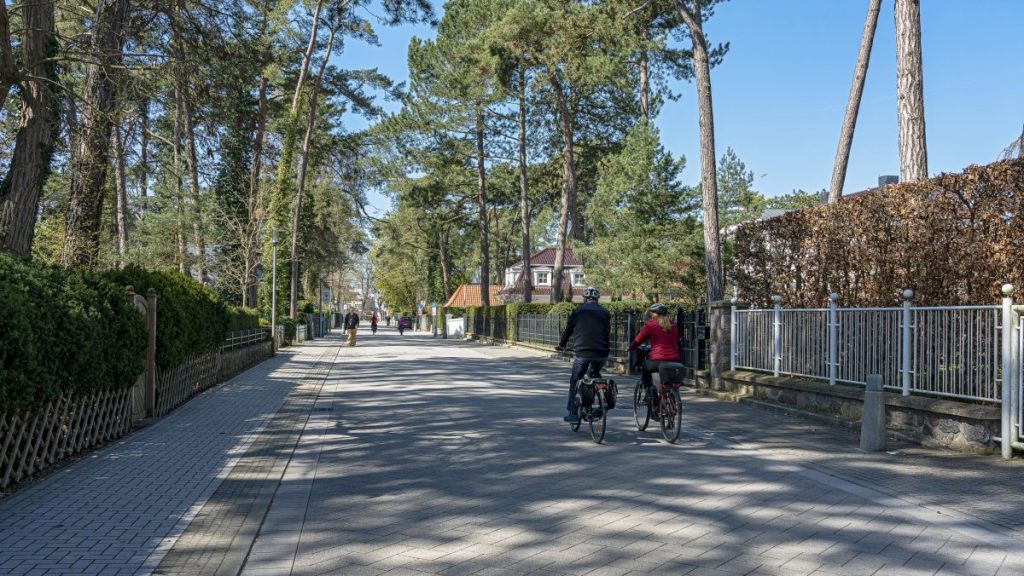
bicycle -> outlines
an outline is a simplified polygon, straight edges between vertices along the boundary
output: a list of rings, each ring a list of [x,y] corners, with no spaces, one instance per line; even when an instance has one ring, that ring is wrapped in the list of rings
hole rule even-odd
[[[664,439],[670,443],[677,442],[681,432],[682,406],[680,390],[685,372],[685,366],[675,362],[662,362],[657,373],[652,375],[657,393],[655,398],[651,398],[644,386],[642,376],[635,383],[633,397],[633,412],[638,431],[645,431],[652,417],[658,420]],[[638,361],[635,366],[642,372],[645,360],[650,351],[649,347],[643,346],[638,349]]]
[[[371,328],[372,334],[376,334],[378,326],[376,325],[378,324],[371,324]]]
[[[606,378],[586,375],[578,381],[576,396],[574,400],[575,411],[579,418],[569,425],[574,432],[579,430],[583,421],[588,421],[592,439],[596,444],[602,444],[606,430],[607,414],[609,410],[609,401],[614,392],[615,382]]]

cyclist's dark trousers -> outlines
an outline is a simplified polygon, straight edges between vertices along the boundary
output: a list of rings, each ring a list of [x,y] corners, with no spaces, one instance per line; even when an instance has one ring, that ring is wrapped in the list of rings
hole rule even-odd
[[[589,371],[592,377],[600,377],[600,371],[607,359],[606,357],[596,358],[586,358],[576,357],[573,363],[570,381],[567,409],[570,413],[574,411],[574,403],[577,387],[577,382]]]
[[[653,387],[653,381],[652,374],[657,373],[661,364],[667,362],[678,363],[680,360],[645,360],[642,372],[642,380],[645,386],[650,392],[653,398],[657,392]]]

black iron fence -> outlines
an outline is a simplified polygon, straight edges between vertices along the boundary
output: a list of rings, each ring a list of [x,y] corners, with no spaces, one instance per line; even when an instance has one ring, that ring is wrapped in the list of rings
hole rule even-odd
[[[511,319],[501,314],[496,315],[488,314],[486,310],[470,309],[466,311],[465,328],[467,337],[514,343],[546,348],[557,346],[568,319],[559,315],[521,313]],[[678,309],[675,320],[679,330],[679,341],[678,346],[682,363],[687,367],[689,379],[694,379],[696,371],[708,369],[708,346],[709,330],[707,324],[707,309],[702,307],[691,310]],[[648,314],[637,312],[614,312],[611,321],[611,360],[631,371],[634,363],[633,353],[628,352],[629,345],[649,318]]]

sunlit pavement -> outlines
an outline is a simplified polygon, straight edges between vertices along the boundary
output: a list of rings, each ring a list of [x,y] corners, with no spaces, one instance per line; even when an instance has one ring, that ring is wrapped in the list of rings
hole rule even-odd
[[[159,512],[173,528],[161,540],[129,545],[138,564],[83,564],[79,572],[43,568],[37,573],[96,573],[234,574],[484,574],[899,575],[1024,575],[1024,465],[906,449],[897,454],[866,455],[856,452],[856,437],[745,406],[686,395],[683,439],[675,446],[660,441],[656,431],[637,433],[626,406],[613,410],[605,445],[593,445],[585,428],[574,434],[562,421],[568,365],[535,352],[453,341],[382,327],[376,336],[361,330],[357,347],[342,346],[342,334],[305,346],[249,380],[259,394],[272,394],[256,385],[260,379],[292,381],[291,393],[274,415],[262,413],[255,434],[236,436],[232,461],[222,446],[209,446],[211,465],[196,471],[186,453],[178,463],[186,484],[206,477],[207,491]],[[23,573],[30,562],[12,531],[41,530],[29,517],[49,484],[78,481],[84,473],[77,464],[0,505],[0,573]],[[108,463],[158,424],[96,455]],[[175,431],[191,425],[205,432],[210,424],[187,421],[184,408],[169,418]],[[226,428],[237,416],[221,406],[219,427]],[[621,377],[620,390],[625,397],[633,383]],[[8,526],[11,511],[19,512],[18,526]],[[212,392],[189,404],[216,401]],[[60,540],[62,530],[51,525],[48,533]]]

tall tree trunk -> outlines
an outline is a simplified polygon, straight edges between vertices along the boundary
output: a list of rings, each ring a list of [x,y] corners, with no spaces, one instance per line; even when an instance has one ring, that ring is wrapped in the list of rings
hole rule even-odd
[[[312,91],[309,119],[302,146],[297,188],[293,216],[290,258],[291,267],[290,304],[290,314],[292,318],[296,318],[297,308],[297,287],[296,280],[298,273],[298,262],[297,255],[301,216],[302,204],[306,183],[310,145],[316,128],[316,116],[318,108],[319,95],[324,74],[333,49],[333,43],[338,27],[332,27],[329,37],[325,55]]]
[[[447,232],[443,227],[439,232],[438,244],[440,261],[442,274],[442,288],[444,292],[446,302],[451,298],[452,294],[450,283],[450,274],[448,258],[447,242],[446,238]]]
[[[19,82],[19,76],[10,36],[10,20],[5,1],[0,6],[0,110],[4,107],[11,88]]]
[[[197,280],[204,285],[208,283],[204,224],[198,170],[198,163],[192,105],[187,71],[185,67],[186,57],[180,27],[180,18],[183,7],[183,0],[174,0],[172,19],[172,50],[175,55],[174,72],[177,97],[177,114],[179,118],[179,125],[183,128],[187,146],[185,161],[189,176],[189,197],[193,238],[196,250]]]
[[[148,188],[149,167],[148,162],[149,130],[149,103],[148,99],[144,99],[139,104],[140,141],[139,164],[139,199],[141,204],[140,209],[140,219],[144,216],[149,207]]]
[[[928,175],[924,104],[923,93],[923,74],[920,15],[920,0],[895,0],[895,28],[896,38],[899,147],[901,174],[901,182],[912,182],[927,179]]]
[[[188,251],[184,204],[184,183],[181,165],[182,147],[182,126],[180,94],[177,86],[174,90],[175,108],[173,134],[173,163],[175,190],[174,198],[177,215],[176,228],[177,256],[179,267],[179,272],[185,275],[191,275]]]
[[[39,197],[49,175],[51,159],[59,121],[59,98],[52,90],[57,84],[56,66],[52,58],[56,56],[58,45],[56,38],[54,4],[52,0],[25,2],[22,6],[23,26],[25,30],[21,44],[23,76],[19,84],[22,100],[21,122],[16,136],[10,168],[0,184],[0,250],[25,256],[30,255]]]
[[[127,243],[127,190],[124,132],[120,126],[115,126],[113,130],[113,138],[115,182],[117,205],[116,221],[117,227],[118,268],[123,269],[126,263]]]
[[[289,195],[297,136],[302,94],[316,45],[324,0],[318,0],[314,10],[311,31],[300,69],[288,117],[285,123],[280,156],[278,161],[275,185],[270,200],[269,217],[272,230],[283,234],[287,234],[288,210],[291,199]],[[291,262],[280,262],[285,277],[280,278],[280,285],[295,286],[295,280],[291,278]],[[297,313],[290,304],[289,316],[294,319]]]
[[[117,85],[115,80],[116,68],[122,60],[123,31],[128,11],[128,0],[105,0],[95,5],[94,28],[90,49],[97,62],[88,66],[80,133],[76,136],[71,171],[70,195],[61,261],[66,266],[96,267],[99,263],[100,239],[113,120],[112,116],[116,102]]]
[[[476,153],[477,169],[479,224],[481,259],[481,280],[480,284],[481,296],[481,302],[483,306],[490,306],[489,296],[490,288],[490,265],[488,219],[487,206],[487,194],[484,149],[484,118],[482,108],[478,108],[476,114]]]
[[[193,213],[192,218],[193,237],[196,245],[197,257],[197,271],[198,281],[204,285],[208,283],[205,238],[205,228],[200,188],[195,134],[187,83],[183,86],[182,99],[182,112],[187,141],[187,148],[186,162],[189,173],[190,202]]]
[[[693,44],[693,60],[698,102],[701,157],[701,178],[703,213],[703,229],[707,278],[707,300],[711,302],[723,299],[724,279],[719,234],[718,202],[713,111],[709,60],[707,42],[703,33],[700,0],[694,0],[692,14],[681,0],[675,0],[675,4],[680,17],[688,27]]]
[[[243,289],[243,306],[258,307],[258,282],[254,281],[250,272],[256,269],[259,254],[255,244],[260,227],[257,214],[260,204],[260,195],[263,149],[265,140],[268,112],[268,82],[265,74],[261,68],[258,90],[258,108],[252,152],[252,163],[250,177],[249,197],[247,202],[248,216],[246,229],[252,242],[248,243],[250,247],[243,256],[246,273]],[[269,22],[269,14],[270,4],[269,0],[264,0],[262,10],[262,18],[259,30],[261,39],[266,36]],[[277,311],[273,311],[274,316],[277,317]]]
[[[575,215],[577,190],[576,183],[574,159],[574,126],[566,93],[561,83],[557,77],[557,71],[549,71],[552,85],[558,102],[561,125],[561,134],[563,142],[563,176],[561,205],[558,230],[556,237],[556,251],[551,283],[551,303],[559,302],[563,297],[563,283],[564,263],[567,246],[569,222],[577,220]]]
[[[828,195],[828,203],[837,202],[842,195],[854,133],[867,72],[869,67],[870,55],[880,10],[881,0],[869,0],[869,6],[861,41],[845,114]]]
[[[303,57],[289,115],[285,125],[285,130],[277,172],[275,191],[271,201],[271,216],[273,228],[282,231],[287,219],[286,213],[288,202],[287,191],[291,173],[299,119],[302,93],[315,48],[324,0],[318,0],[314,12],[311,31],[306,50]]]
[[[647,48],[647,44],[650,40],[650,26],[648,22],[644,20],[643,24],[642,35],[644,42],[644,48],[640,50],[639,61],[639,90],[641,118],[645,122],[649,121],[649,57]]]
[[[530,260],[531,255],[530,236],[530,211],[528,195],[526,122],[527,111],[526,96],[527,83],[525,63],[521,63],[519,70],[519,112],[518,116],[519,128],[518,139],[519,148],[518,153],[519,167],[520,209],[522,228],[522,239],[523,271],[522,275],[523,301],[527,303],[532,302],[532,276]]]

